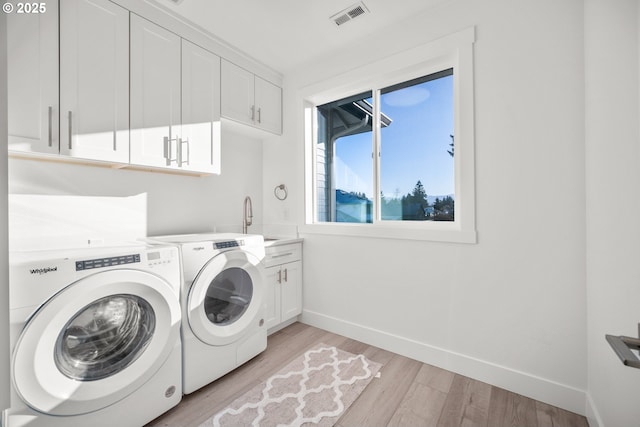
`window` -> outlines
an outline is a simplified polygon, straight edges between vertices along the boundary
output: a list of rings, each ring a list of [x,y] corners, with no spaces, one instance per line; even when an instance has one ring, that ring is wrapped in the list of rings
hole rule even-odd
[[[307,223],[302,232],[475,243],[475,224],[472,45],[475,30],[469,29],[345,74],[325,82],[326,90],[305,97],[305,131],[307,143],[307,191]]]
[[[379,219],[385,221],[453,221],[455,200],[454,180],[453,91],[453,68],[381,89],[379,98],[380,110],[378,124],[374,129],[372,94],[368,92],[326,104],[317,107],[317,176],[318,208],[317,219],[321,222],[341,222],[372,223],[374,218],[373,205],[380,206]],[[374,130],[380,133],[380,157],[378,173],[373,174]],[[375,198],[374,183],[379,174],[379,197]]]

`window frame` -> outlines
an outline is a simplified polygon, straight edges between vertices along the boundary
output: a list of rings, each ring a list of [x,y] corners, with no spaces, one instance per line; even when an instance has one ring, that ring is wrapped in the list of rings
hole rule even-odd
[[[465,243],[477,243],[475,224],[475,182],[473,54],[473,44],[475,40],[475,29],[471,27],[420,46],[387,57],[303,89],[300,94],[303,100],[305,147],[305,224],[299,228],[301,233],[386,238]],[[380,214],[380,91],[386,88],[445,70],[453,67],[455,157],[454,161],[455,201],[454,221],[404,221],[382,220]],[[373,223],[355,223],[317,222],[316,153],[316,106],[370,90],[373,94],[373,190]]]

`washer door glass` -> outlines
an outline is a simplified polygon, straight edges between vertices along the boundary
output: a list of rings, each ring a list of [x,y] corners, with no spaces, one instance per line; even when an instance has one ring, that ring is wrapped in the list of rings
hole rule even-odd
[[[203,307],[207,318],[214,324],[222,326],[232,324],[242,316],[246,311],[251,301],[253,293],[253,283],[251,277],[243,268],[233,267],[224,270],[217,275],[210,284],[206,292],[204,303]]]
[[[123,294],[106,296],[81,309],[67,324],[56,340],[55,353],[55,363],[59,370],[69,378],[82,381],[90,381],[102,379],[120,371],[135,361],[147,346],[154,332],[156,323],[155,314],[148,302],[138,296]]]

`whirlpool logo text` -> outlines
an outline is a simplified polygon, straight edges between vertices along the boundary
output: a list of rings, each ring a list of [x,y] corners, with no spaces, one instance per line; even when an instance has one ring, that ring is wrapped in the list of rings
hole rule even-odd
[[[56,272],[57,270],[57,266],[55,267],[48,267],[32,269],[30,271],[31,274],[36,274],[41,275],[52,272]]]

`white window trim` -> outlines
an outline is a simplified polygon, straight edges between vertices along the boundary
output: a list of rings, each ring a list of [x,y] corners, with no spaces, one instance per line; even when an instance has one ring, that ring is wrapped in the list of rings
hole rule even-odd
[[[300,93],[304,103],[305,149],[305,224],[298,229],[302,234],[318,234],[465,243],[477,243],[477,235],[475,224],[475,175],[473,45],[475,41],[475,29],[472,27],[358,68],[305,88]],[[455,176],[455,222],[411,221],[375,221],[371,223],[348,223],[316,222],[315,155],[315,123],[314,114],[315,106],[334,101],[349,95],[372,90],[375,97],[379,89],[443,70],[454,67],[454,124],[455,146],[454,166]],[[374,191],[379,191],[379,177],[375,176]],[[380,144],[376,137],[374,152],[379,153]],[[377,199],[374,197],[374,210],[379,209]],[[374,162],[379,162],[379,156],[374,154]],[[377,101],[374,108],[379,108]],[[374,118],[379,116],[374,111]]]

